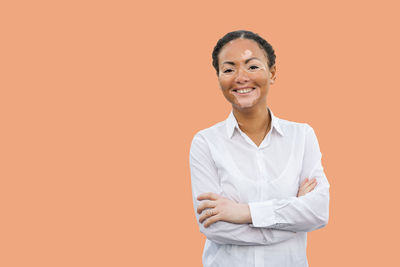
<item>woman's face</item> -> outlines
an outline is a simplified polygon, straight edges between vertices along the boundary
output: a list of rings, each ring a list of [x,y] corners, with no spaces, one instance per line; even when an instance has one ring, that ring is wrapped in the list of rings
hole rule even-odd
[[[265,51],[254,41],[249,39],[235,39],[226,44],[221,50],[218,56],[219,68],[219,73],[218,78],[221,89],[226,99],[231,103],[233,107],[239,110],[250,109],[259,106],[265,109],[266,105],[266,99],[270,84],[275,80],[275,65],[268,69],[268,62]]]

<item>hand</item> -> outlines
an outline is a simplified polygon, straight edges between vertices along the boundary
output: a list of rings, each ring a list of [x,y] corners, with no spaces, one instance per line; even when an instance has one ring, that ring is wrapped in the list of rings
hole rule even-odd
[[[299,189],[298,192],[297,197],[299,197],[305,195],[313,190],[317,184],[316,179],[317,178],[314,178],[310,180],[307,178],[305,178],[301,184]]]
[[[221,196],[215,193],[209,193],[205,193],[198,196],[196,200],[204,200],[198,205],[197,212],[201,215],[198,222],[202,223],[205,219],[204,227],[208,228],[207,227],[214,223],[218,221],[223,221],[240,224],[248,223],[252,223],[250,211],[248,204],[243,204],[237,203],[227,198]]]

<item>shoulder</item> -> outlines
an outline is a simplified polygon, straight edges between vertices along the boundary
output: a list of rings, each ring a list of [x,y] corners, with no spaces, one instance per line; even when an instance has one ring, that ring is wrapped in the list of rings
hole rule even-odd
[[[284,133],[289,135],[296,134],[296,135],[300,134],[305,135],[309,133],[309,132],[314,130],[313,129],[308,123],[303,122],[299,122],[287,120],[285,119],[277,118],[279,125]]]
[[[319,146],[318,139],[314,130],[308,123],[291,121],[283,119],[279,119],[279,124],[283,131],[287,140],[292,140],[296,146],[300,147],[304,147],[304,148],[309,150],[310,148],[319,151]]]
[[[218,150],[218,149],[224,142],[227,136],[226,131],[226,121],[221,121],[211,126],[197,131],[194,135],[191,142],[190,149],[190,153],[191,157],[199,157],[199,155],[205,158],[210,158],[212,151]]]
[[[225,120],[214,124],[209,127],[199,130],[195,133],[193,137],[192,142],[198,139],[202,139],[203,140],[223,138],[226,134],[226,120]]]

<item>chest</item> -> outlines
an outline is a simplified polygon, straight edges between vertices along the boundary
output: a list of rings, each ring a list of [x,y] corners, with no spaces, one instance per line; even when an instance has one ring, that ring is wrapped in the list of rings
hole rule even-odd
[[[257,147],[261,144],[265,137],[265,133],[260,133],[262,134],[247,134],[247,135],[254,143]]]
[[[253,201],[263,201],[276,198],[285,198],[297,195],[302,164],[303,152],[303,147],[295,140],[283,140],[279,140],[262,149],[256,149],[244,143],[225,143],[214,156],[214,161],[216,165],[220,185],[224,195],[238,202],[245,203]]]

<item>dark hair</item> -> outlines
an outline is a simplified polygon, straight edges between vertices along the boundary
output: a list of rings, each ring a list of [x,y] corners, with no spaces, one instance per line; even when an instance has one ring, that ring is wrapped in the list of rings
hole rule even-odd
[[[224,45],[231,41],[239,38],[250,39],[256,41],[260,47],[266,52],[268,60],[268,68],[272,67],[275,63],[276,56],[274,50],[270,44],[265,40],[257,34],[250,31],[243,30],[233,31],[228,33],[219,40],[213,50],[212,55],[212,63],[216,71],[219,76],[219,67],[218,56],[220,51]]]

